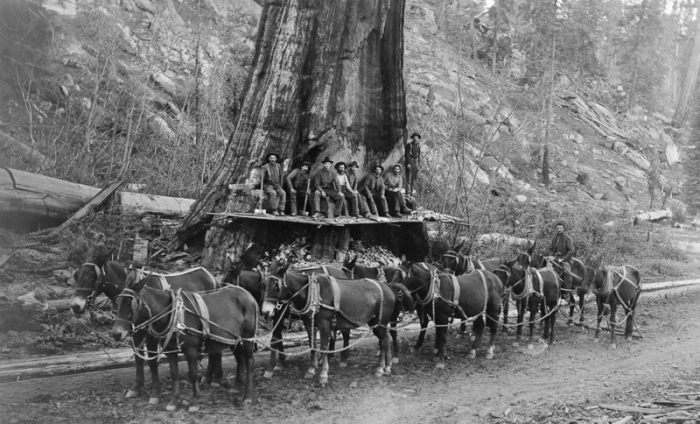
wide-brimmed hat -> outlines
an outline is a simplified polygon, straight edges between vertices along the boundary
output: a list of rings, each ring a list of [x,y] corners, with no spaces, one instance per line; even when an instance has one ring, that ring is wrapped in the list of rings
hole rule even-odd
[[[300,168],[304,166],[306,166],[310,169],[311,167],[309,162],[308,161],[304,161],[299,165],[299,169]]]
[[[559,220],[555,221],[553,226],[556,228],[557,226],[561,225],[566,229],[568,227],[567,223],[563,220]]]
[[[403,170],[403,166],[401,164],[397,163],[392,166],[392,171],[395,167],[399,167],[402,171]]]
[[[372,169],[373,171],[377,169],[375,168],[380,168],[382,173],[383,171],[384,173],[384,167],[380,164],[376,164]]]
[[[357,161],[354,161],[350,163],[349,167],[358,167],[359,169],[359,163],[358,165]]]
[[[343,161],[338,161],[340,162],[337,162],[334,166],[337,171],[340,166],[341,165],[342,165],[346,168],[347,168],[347,164]]]
[[[333,163],[333,162],[327,155],[321,162],[321,163],[325,163],[328,162]]]
[[[412,138],[416,136],[420,139],[422,138],[420,134],[416,132],[412,133],[414,134],[411,134],[410,138]]]
[[[278,160],[280,157],[280,155],[278,153],[274,152],[270,152],[265,156],[265,160],[266,162],[269,161],[270,156],[274,155]]]

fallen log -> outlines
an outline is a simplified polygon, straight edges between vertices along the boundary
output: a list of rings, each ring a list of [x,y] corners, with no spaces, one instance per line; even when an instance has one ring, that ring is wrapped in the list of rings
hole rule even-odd
[[[189,212],[190,206],[196,201],[192,199],[179,198],[141,193],[122,192],[119,196],[122,211],[141,215],[151,213],[167,216],[174,216],[183,217]]]
[[[490,233],[488,234],[482,234],[478,236],[476,241],[477,245],[492,244],[505,244],[511,246],[523,246],[527,244],[528,240],[523,238],[497,233]]]
[[[671,210],[662,210],[660,211],[655,211],[647,212],[636,215],[633,219],[633,225],[637,225],[643,222],[649,221],[652,222],[656,222],[658,221],[672,218],[673,215]]]
[[[15,151],[24,157],[29,158],[38,163],[42,163],[46,160],[45,156],[36,149],[21,142],[16,140],[4,132],[0,131],[0,149],[4,152]]]

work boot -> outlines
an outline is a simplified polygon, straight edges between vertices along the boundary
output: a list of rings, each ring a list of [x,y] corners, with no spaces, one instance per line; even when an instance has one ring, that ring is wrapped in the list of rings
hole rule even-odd
[[[312,216],[312,218],[317,219],[321,218],[322,216],[323,215],[319,212],[315,212]]]
[[[406,215],[407,215],[414,211],[413,210],[407,207],[401,210],[401,214]]]
[[[279,212],[276,210],[275,209],[272,213],[272,215],[279,216]]]
[[[285,216],[286,215],[283,209],[279,209],[278,214],[282,216]]]

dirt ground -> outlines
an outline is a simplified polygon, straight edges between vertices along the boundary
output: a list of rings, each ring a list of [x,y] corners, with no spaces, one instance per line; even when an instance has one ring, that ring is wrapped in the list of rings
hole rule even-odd
[[[158,406],[148,406],[146,393],[136,399],[124,399],[125,388],[87,391],[80,388],[24,403],[0,405],[0,416],[3,423],[137,423],[324,422],[402,423],[411,422],[456,423],[585,423],[607,423],[623,417],[625,413],[600,409],[597,405],[603,403],[634,405],[660,399],[667,393],[700,391],[700,363],[698,335],[700,331],[699,290],[681,296],[657,299],[644,298],[640,300],[637,322],[644,339],[626,342],[619,337],[617,349],[610,349],[608,332],[599,343],[595,343],[590,332],[579,327],[568,327],[557,321],[557,344],[548,347],[539,341],[531,351],[522,344],[514,346],[514,335],[499,334],[495,360],[485,360],[485,349],[481,348],[475,360],[467,360],[467,341],[451,334],[448,342],[450,359],[444,369],[437,369],[430,358],[434,332],[429,332],[427,343],[418,355],[409,354],[416,335],[403,334],[401,344],[401,362],[393,366],[393,375],[381,378],[373,377],[375,343],[367,343],[353,350],[349,367],[341,370],[336,359],[331,362],[330,383],[326,388],[303,378],[307,356],[292,358],[287,369],[277,373],[273,380],[262,380],[262,365],[255,370],[257,399],[252,405],[240,406],[234,389],[214,388],[204,392],[201,411],[189,413],[183,401],[175,413],[165,411],[165,400]],[[186,382],[181,401],[188,400],[192,391]],[[233,383],[233,369],[227,369],[226,377]],[[162,376],[168,373],[162,365]]]

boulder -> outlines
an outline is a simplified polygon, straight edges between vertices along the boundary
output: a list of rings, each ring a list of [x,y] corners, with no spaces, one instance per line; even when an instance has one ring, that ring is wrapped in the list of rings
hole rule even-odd
[[[162,89],[167,93],[173,96],[177,94],[177,86],[175,82],[169,77],[164,73],[161,72],[157,73],[153,73],[150,78]]]
[[[616,186],[619,190],[622,190],[624,187],[628,185],[627,179],[621,176],[619,176],[614,179],[614,182]]]
[[[517,195],[516,195],[513,197],[516,202],[520,203],[524,203],[527,201],[527,197],[521,194]]]

